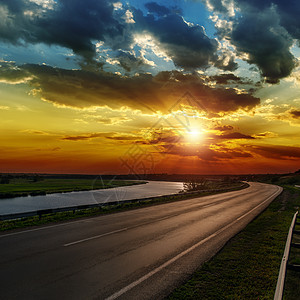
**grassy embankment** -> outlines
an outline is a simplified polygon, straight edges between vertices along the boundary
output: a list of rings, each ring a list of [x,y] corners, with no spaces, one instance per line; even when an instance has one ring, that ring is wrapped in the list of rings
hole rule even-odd
[[[284,189],[283,193],[275,199],[265,211],[253,221],[241,232],[229,241],[221,251],[216,256],[206,263],[184,284],[176,289],[168,298],[169,300],[180,299],[203,299],[207,300],[230,299],[245,299],[249,300],[260,299],[273,299],[281,261],[286,241],[288,230],[294,213],[299,209],[300,203],[300,189],[293,186],[300,181],[300,175],[295,178],[282,178],[272,179],[277,184],[282,185]],[[300,273],[288,270],[287,275],[284,299],[291,300],[299,299],[300,291]],[[291,248],[290,262],[300,264],[300,249]],[[299,236],[294,235],[294,242],[300,241]],[[300,230],[300,226],[297,224],[296,229]]]
[[[95,208],[65,212],[43,215],[41,219],[37,216],[14,220],[0,221],[0,231],[27,227],[30,226],[37,226],[50,223],[70,220],[78,218],[95,216],[99,215],[112,213],[154,205],[183,200],[215,194],[225,191],[232,191],[241,189],[248,186],[239,182],[222,182],[224,181],[216,182],[206,181],[199,184],[189,183],[185,184],[186,192],[192,191],[194,193],[181,193],[177,195],[158,197],[138,201],[129,203],[120,203],[116,205],[108,205]],[[220,189],[220,191],[216,191],[216,189]]]

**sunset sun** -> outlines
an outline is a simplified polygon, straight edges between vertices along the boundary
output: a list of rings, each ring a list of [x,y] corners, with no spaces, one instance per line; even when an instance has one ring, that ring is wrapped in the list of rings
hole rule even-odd
[[[201,141],[203,134],[201,129],[199,128],[194,128],[187,130],[186,135],[186,137],[189,143],[194,143],[192,144],[199,143]]]

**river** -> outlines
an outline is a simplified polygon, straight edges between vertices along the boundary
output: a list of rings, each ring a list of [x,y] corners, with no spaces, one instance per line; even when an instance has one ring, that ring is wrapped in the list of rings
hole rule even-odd
[[[0,215],[3,215],[28,212],[45,209],[50,209],[74,206],[122,201],[147,198],[172,194],[176,194],[183,189],[183,183],[177,182],[169,182],[151,181],[145,184],[106,189],[86,191],[77,192],[59,193],[50,194],[39,196],[18,197],[6,199],[0,199]]]

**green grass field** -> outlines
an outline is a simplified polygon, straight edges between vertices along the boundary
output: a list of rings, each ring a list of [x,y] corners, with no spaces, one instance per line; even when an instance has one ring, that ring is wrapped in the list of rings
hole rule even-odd
[[[28,178],[12,178],[9,183],[0,184],[0,198],[8,198],[22,196],[33,195],[42,195],[50,193],[62,192],[81,191],[87,190],[109,188],[121,186],[139,184],[144,182],[131,181],[119,180],[101,180],[101,178],[89,179],[54,179],[44,178],[44,179],[35,181],[35,180]]]

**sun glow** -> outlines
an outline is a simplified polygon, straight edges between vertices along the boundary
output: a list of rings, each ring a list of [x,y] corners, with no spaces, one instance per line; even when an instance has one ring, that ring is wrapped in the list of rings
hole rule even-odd
[[[192,128],[188,130],[187,129],[186,136],[189,143],[199,143],[201,141],[202,137],[202,131],[200,129],[196,128]]]

